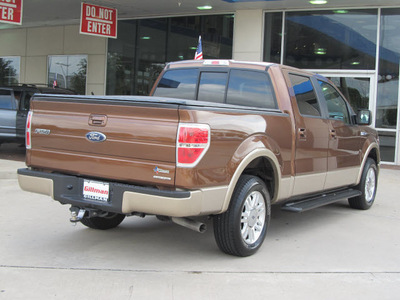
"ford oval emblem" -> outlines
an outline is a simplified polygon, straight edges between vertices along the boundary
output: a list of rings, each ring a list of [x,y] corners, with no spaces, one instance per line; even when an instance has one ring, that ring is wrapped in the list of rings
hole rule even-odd
[[[96,132],[92,131],[94,132],[88,132],[86,135],[86,139],[92,142],[102,142],[106,140],[106,135],[100,132]]]

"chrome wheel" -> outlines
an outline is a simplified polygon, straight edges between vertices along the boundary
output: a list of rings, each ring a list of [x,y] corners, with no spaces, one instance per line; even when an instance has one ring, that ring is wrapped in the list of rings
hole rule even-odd
[[[365,198],[366,202],[370,203],[371,202],[374,200],[375,191],[376,187],[376,177],[375,170],[372,168],[370,168],[367,173],[365,184]]]
[[[365,164],[361,177],[360,182],[355,188],[361,192],[361,195],[348,199],[350,207],[357,209],[366,210],[370,208],[374,204],[377,188],[378,181],[377,183],[378,169],[376,163],[372,158],[368,158]]]
[[[265,209],[265,200],[262,194],[258,191],[254,191],[249,194],[244,203],[242,212],[241,217],[241,234],[244,241],[247,245],[254,244],[260,237],[262,232],[265,225],[266,210]]]
[[[239,179],[232,196],[228,210],[224,213],[214,216],[213,220],[214,224],[214,234],[218,247],[225,253],[242,257],[252,255],[260,248],[264,241],[270,221],[271,209],[269,192],[264,182],[258,177],[251,175],[242,175]]]

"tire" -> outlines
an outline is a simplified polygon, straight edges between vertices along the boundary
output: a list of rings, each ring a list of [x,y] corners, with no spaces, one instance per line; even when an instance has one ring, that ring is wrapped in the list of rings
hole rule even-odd
[[[214,234],[217,244],[221,251],[228,254],[243,257],[252,255],[258,251],[264,241],[270,221],[271,210],[270,205],[270,195],[263,181],[259,178],[255,176],[243,175],[239,179],[232,196],[228,210],[224,214],[217,215],[213,218]]]
[[[367,210],[373,205],[375,198],[377,187],[378,172],[376,164],[374,160],[370,158],[368,158],[364,167],[359,185],[355,187],[363,193],[359,196],[348,199],[349,204],[351,208],[363,210]]]
[[[86,226],[93,229],[105,230],[114,228],[118,226],[124,219],[125,215],[113,213],[108,213],[107,216],[103,217],[91,217],[93,218],[84,217],[82,218],[81,223]]]

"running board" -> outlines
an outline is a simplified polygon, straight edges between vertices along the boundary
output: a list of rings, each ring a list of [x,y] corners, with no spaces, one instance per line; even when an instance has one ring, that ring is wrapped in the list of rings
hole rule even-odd
[[[350,198],[361,195],[362,193],[361,191],[353,189],[347,189],[341,191],[325,194],[319,196],[297,201],[285,203],[281,208],[281,209],[286,211],[295,212],[299,213],[333,203],[340,200]]]

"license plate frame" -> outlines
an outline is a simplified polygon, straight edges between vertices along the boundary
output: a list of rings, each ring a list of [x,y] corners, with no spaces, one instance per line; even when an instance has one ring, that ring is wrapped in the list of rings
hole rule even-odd
[[[84,179],[83,183],[82,192],[83,198],[86,200],[104,202],[102,203],[106,203],[109,201],[110,197],[110,184],[106,182],[97,181]]]

